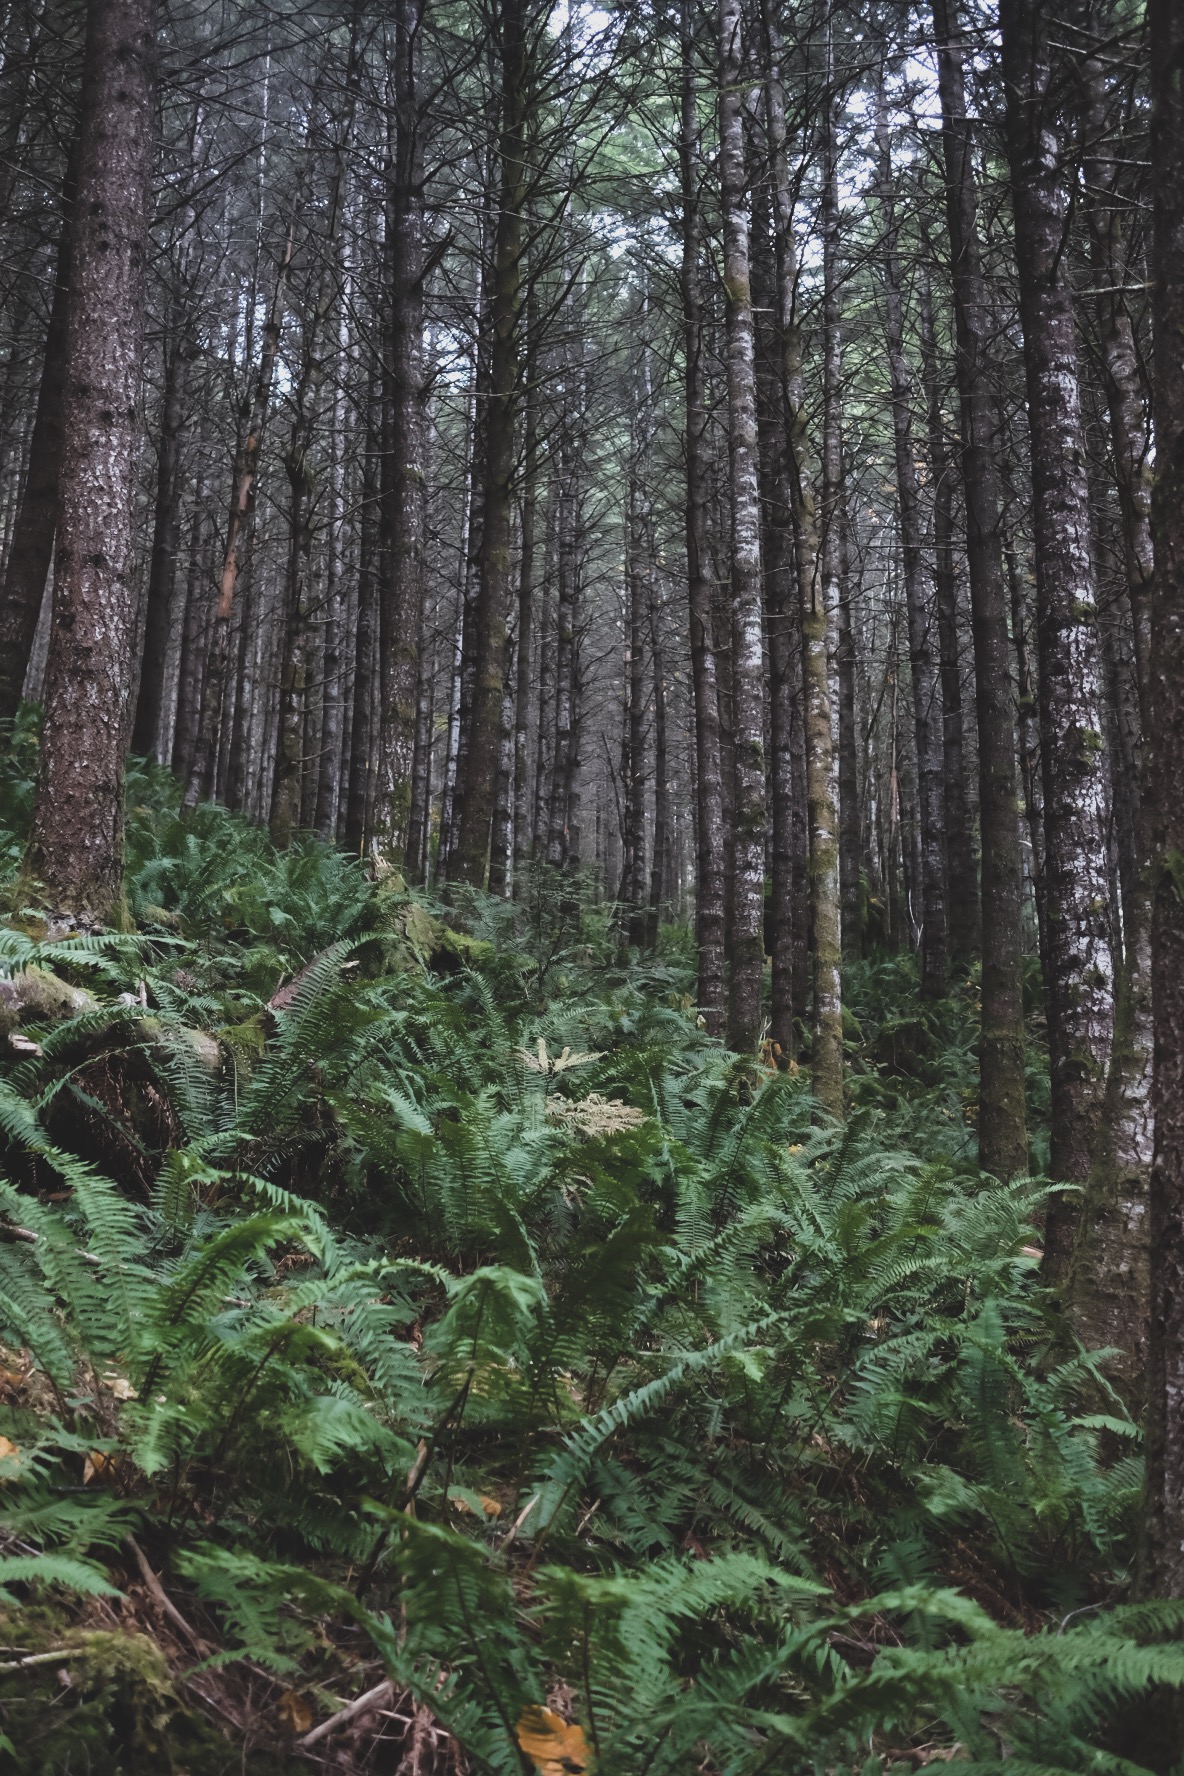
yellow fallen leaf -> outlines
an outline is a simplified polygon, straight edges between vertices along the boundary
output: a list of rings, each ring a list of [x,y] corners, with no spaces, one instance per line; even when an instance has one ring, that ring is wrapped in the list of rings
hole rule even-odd
[[[88,1484],[95,1479],[111,1482],[117,1478],[118,1459],[115,1455],[96,1450],[87,1455],[84,1461],[83,1476],[83,1485]]]
[[[282,1724],[286,1731],[295,1736],[301,1736],[311,1729],[314,1719],[314,1713],[306,1698],[296,1691],[286,1690],[281,1694],[276,1708]]]
[[[590,1756],[583,1729],[578,1723],[568,1723],[552,1709],[541,1706],[530,1706],[523,1710],[516,1727],[516,1735],[520,1748],[534,1763],[538,1776],[582,1776],[591,1769]]]
[[[21,1451],[7,1436],[0,1435],[0,1462],[10,1462],[19,1463]]]

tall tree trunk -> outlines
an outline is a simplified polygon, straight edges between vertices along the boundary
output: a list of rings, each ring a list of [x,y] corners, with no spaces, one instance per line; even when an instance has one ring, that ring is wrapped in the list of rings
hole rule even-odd
[[[651,601],[649,614],[654,716],[654,822],[649,895],[645,943],[648,950],[656,949],[669,872],[670,828],[670,790],[668,778],[667,717],[667,696],[662,639],[661,605],[651,577]]]
[[[497,29],[501,79],[498,155],[499,191],[490,305],[492,328],[489,399],[486,405],[486,441],[479,597],[476,614],[475,681],[471,706],[461,714],[468,728],[460,828],[450,871],[457,879],[480,887],[485,879],[496,790],[510,576],[517,408],[520,390],[519,337],[524,248],[523,212],[527,178],[528,81],[529,55],[524,0],[498,0]]]
[[[978,734],[982,917],[982,1003],[980,1044],[979,1159],[984,1170],[1005,1179],[1026,1173],[1028,1166],[1024,1072],[1021,898],[1014,718],[1006,599],[1000,551],[999,492],[989,371],[991,335],[979,244],[972,136],[966,109],[962,42],[955,0],[933,0],[956,329],[956,366],[960,400],[962,477],[966,512],[968,577],[970,585]]]
[[[378,439],[376,434],[378,401],[372,399],[366,429],[366,443],[362,469],[362,517],[359,541],[358,582],[353,701],[346,815],[343,836],[344,848],[358,856],[366,849],[369,833],[370,788],[373,771],[372,737],[374,722],[377,634],[377,595],[375,557],[377,549]]]
[[[696,765],[696,941],[698,960],[697,999],[710,1034],[722,1034],[724,994],[724,832],[719,693],[713,635],[708,528],[707,408],[705,390],[703,301],[700,280],[702,216],[697,164],[699,141],[694,78],[693,0],[680,0],[680,172],[683,240],[680,273],[684,354],[686,491],[685,524]]]
[[[809,826],[809,891],[813,985],[811,1067],[814,1094],[825,1113],[841,1118],[844,1109],[839,856],[831,701],[831,613],[838,600],[839,535],[836,521],[841,477],[841,443],[838,377],[838,317],[832,306],[826,337],[831,350],[824,362],[824,458],[822,478],[827,532],[821,535],[811,486],[815,477],[809,447],[799,331],[790,306],[796,281],[792,231],[785,212],[785,196],[775,179],[774,192],[782,263],[780,273],[785,388],[793,477],[793,502],[802,638],[805,773]],[[829,19],[827,27],[827,93],[824,124],[824,192],[831,254],[832,292],[837,290],[836,118],[836,104]]]
[[[1085,179],[1112,457],[1118,489],[1136,695],[1131,697],[1126,660],[1112,658],[1114,732],[1119,739],[1113,792],[1125,830],[1122,873],[1123,943],[1116,955],[1114,1032],[1101,1135],[1078,1217],[1066,1291],[1075,1328],[1089,1347],[1113,1345],[1123,1352],[1113,1370],[1132,1398],[1140,1405],[1146,1371],[1146,1335],[1150,1281],[1148,1203],[1153,1156],[1152,1079],[1154,1036],[1152,1016],[1150,822],[1143,791],[1142,739],[1147,723],[1150,674],[1150,612],[1153,563],[1149,419],[1127,290],[1133,275],[1115,154],[1107,121],[1104,58],[1091,48],[1080,66],[1084,89]],[[1086,29],[1094,24],[1094,8],[1087,4]]]
[[[635,442],[629,469],[627,570],[628,610],[627,622],[628,652],[627,704],[628,712],[628,778],[623,784],[625,814],[621,895],[628,945],[640,949],[645,943],[646,717],[645,638],[650,604],[648,578],[652,568],[648,558],[649,540],[644,482],[648,469],[648,416],[644,404],[644,391],[638,389],[641,435]]]
[[[1053,1178],[1083,1185],[1088,1180],[1100,1130],[1114,1027],[1114,968],[1108,916],[1108,786],[1101,711],[1095,589],[1072,292],[1063,262],[1069,193],[1061,175],[1062,146],[1052,112],[1054,71],[1041,0],[1003,0],[1001,20],[1010,163],[1031,445],[1037,590],[1038,688],[1044,797],[1048,1018],[1051,1083],[1051,1170]],[[1061,1197],[1050,1205],[1046,1230],[1046,1264],[1054,1276],[1064,1272],[1077,1208]]]
[[[564,868],[568,860],[570,837],[568,822],[573,749],[575,734],[575,671],[577,568],[577,473],[573,414],[566,414],[559,449],[556,602],[555,695],[554,735],[545,861],[554,869]]]
[[[391,418],[390,452],[385,456],[382,501],[384,582],[380,590],[382,705],[380,812],[385,845],[397,866],[403,864],[409,835],[420,650],[422,645],[426,516],[426,420],[423,357],[424,255],[424,162],[420,83],[420,47],[424,0],[399,0],[396,12],[395,81],[395,149],[390,183],[389,258],[391,278],[387,397]]]
[[[545,860],[554,758],[556,674],[555,651],[552,632],[553,606],[550,590],[557,558],[559,483],[553,479],[549,492],[544,573],[541,588],[540,630],[535,782],[532,850],[536,863]]]
[[[538,397],[535,385],[537,362],[532,339],[536,317],[531,313],[528,317],[528,351],[526,367],[525,424],[520,529],[520,552],[517,629],[518,636],[514,718],[513,892],[517,899],[524,894],[528,867],[533,855],[529,764],[532,667],[532,629],[534,618],[535,533],[538,502]]]
[[[923,998],[940,999],[946,987],[949,918],[946,885],[944,782],[941,711],[933,614],[924,583],[922,523],[916,449],[912,434],[912,372],[905,353],[898,238],[890,144],[881,92],[876,125],[879,202],[883,226],[882,275],[885,328],[890,375],[899,527],[907,619],[918,783],[921,866],[921,989]]]
[[[781,234],[792,225],[792,204],[785,138],[784,102],[772,45],[779,43],[765,7],[762,20],[767,67],[765,117],[772,180],[779,194],[774,218],[762,202],[754,230],[753,291],[761,321],[758,327],[758,415],[763,522],[762,543],[765,624],[768,665],[768,752],[767,945],[771,958],[770,1042],[774,1059],[787,1066],[794,1051],[795,1018],[805,1007],[794,998],[796,929],[805,914],[794,877],[794,706],[801,698],[801,639],[795,561],[792,479],[785,422],[785,330],[793,325],[793,292],[784,289],[785,249]]]
[[[516,680],[516,660],[517,636],[512,634],[507,637],[507,661],[503,684],[502,723],[499,737],[497,790],[491,838],[488,888],[491,895],[505,898],[509,886],[512,845],[513,779],[514,755],[514,695]]]
[[[1011,624],[1016,660],[1017,720],[1022,798],[1030,852],[1030,878],[1037,924],[1039,956],[1046,979],[1048,962],[1047,911],[1045,867],[1043,799],[1040,768],[1041,753],[1037,717],[1037,701],[1030,640],[1029,602],[1025,590],[1025,578],[1013,543],[1009,540],[1005,549],[1011,612]]]
[[[426,631],[422,638],[417,679],[415,739],[412,766],[411,805],[405,869],[411,881],[426,882],[429,863],[432,789],[432,761],[434,736],[435,692],[438,657],[438,635],[434,627],[429,647]]]
[[[1148,0],[1152,102],[1154,416],[1157,445],[1153,502],[1154,572],[1151,609],[1150,762],[1147,781],[1154,794],[1152,979],[1155,1029],[1154,1098],[1155,1138],[1150,1190],[1151,1332],[1148,1413],[1145,1594],[1184,1598],[1184,1311],[1184,894],[1181,890],[1181,861],[1184,857],[1184,13],[1174,0]]]
[[[268,416],[283,321],[298,217],[294,214],[277,268],[271,306],[261,339],[259,363],[252,396],[244,415],[234,468],[232,494],[206,673],[203,685],[202,704],[193,761],[182,805],[190,809],[211,792],[217,762],[223,699],[229,653],[235,593],[251,532],[256,502],[259,461]]]
[[[938,369],[937,348],[929,284],[922,292],[922,326],[930,466],[933,488],[933,554],[941,684],[943,781],[948,881],[950,958],[964,969],[977,954],[980,940],[979,893],[967,789],[962,702],[961,645],[954,549],[953,498],[954,467],[948,450]]]
[[[77,140],[71,150],[62,195],[62,215],[43,364],[19,507],[16,515],[0,598],[0,722],[12,721],[19,706],[53,553],[58,511],[58,487],[63,438],[63,415],[71,283],[71,249],[79,148]]]
[[[1152,476],[1149,418],[1141,364],[1128,292],[1142,282],[1141,271],[1133,262],[1125,221],[1127,202],[1119,188],[1119,155],[1115,153],[1113,127],[1107,115],[1106,55],[1100,42],[1090,44],[1077,66],[1082,87],[1083,185],[1086,204],[1112,454],[1121,510],[1128,597],[1133,620],[1140,701],[1145,719],[1149,672],[1149,625],[1153,551],[1150,516]],[[1092,0],[1084,0],[1082,25],[1087,44],[1095,31],[1103,38],[1109,29]]]
[[[331,842],[337,831],[339,798],[343,775],[343,719],[345,711],[345,672],[342,650],[346,611],[345,571],[346,513],[345,379],[348,361],[348,290],[340,318],[331,423],[330,502],[322,686],[322,723],[313,824],[318,835]]]
[[[122,897],[124,760],[135,622],[133,579],[149,188],[155,117],[157,9],[153,0],[89,0],[78,160],[78,188],[72,249],[53,611],[39,777],[28,863],[53,905],[78,918],[104,921],[118,916]]]
[[[190,359],[183,340],[175,336],[166,347],[158,452],[154,522],[146,600],[146,622],[131,746],[134,752],[162,758],[161,724],[181,527],[181,438],[185,415]]]
[[[862,865],[862,821],[860,797],[858,712],[858,661],[855,626],[852,617],[853,590],[849,560],[850,519],[845,497],[837,518],[841,528],[840,545],[848,561],[843,572],[836,627],[836,664],[838,691],[838,756],[840,900],[842,957],[845,964],[859,960],[863,950],[864,897]]]
[[[345,209],[348,153],[356,106],[360,1],[354,7],[346,82],[346,112],[334,150],[326,204],[327,220],[321,248],[323,259],[315,299],[306,315],[300,372],[290,398],[293,411],[292,429],[284,463],[290,491],[286,637],[282,658],[279,731],[269,825],[273,843],[283,848],[311,813],[309,792],[312,775],[307,737],[310,691],[317,678],[312,606],[316,476],[313,455],[326,371],[325,331],[333,306],[342,299],[340,238]],[[393,454],[393,438],[383,461]]]
[[[731,498],[733,766],[734,778],[734,864],[727,1027],[728,1045],[744,1054],[755,1051],[760,1030],[764,943],[764,869],[765,797],[763,689],[764,675],[756,386],[745,163],[746,60],[741,0],[719,0],[720,82],[719,120]]]
[[[181,648],[178,669],[178,701],[171,759],[172,771],[182,782],[187,781],[196,743],[212,605],[208,591],[208,570],[209,521],[206,506],[209,491],[205,462],[199,464],[194,491],[194,504],[190,530]]]

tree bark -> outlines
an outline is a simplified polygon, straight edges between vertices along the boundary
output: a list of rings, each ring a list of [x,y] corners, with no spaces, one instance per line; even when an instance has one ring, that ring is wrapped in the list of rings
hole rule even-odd
[[[528,351],[526,365],[525,424],[520,529],[520,555],[517,622],[518,636],[514,721],[513,890],[515,898],[523,896],[529,864],[533,856],[533,842],[529,768],[532,667],[532,629],[534,618],[535,533],[538,502],[538,395],[535,385],[537,365],[532,337],[534,316],[528,319]]]
[[[345,712],[345,667],[342,654],[346,614],[346,509],[345,378],[348,361],[348,289],[340,318],[331,423],[330,503],[322,685],[322,716],[314,827],[319,836],[331,842],[337,833],[339,800],[343,776],[343,720]]]
[[[999,492],[988,369],[991,344],[988,309],[981,268],[971,130],[965,109],[965,80],[956,0],[933,0],[956,329],[956,364],[960,403],[962,477],[965,503],[978,732],[982,918],[982,1003],[980,1043],[979,1160],[984,1170],[1005,1179],[1026,1173],[1028,1166],[1025,1105],[1022,976],[1021,884],[1012,679],[999,530]]]
[[[461,714],[468,729],[459,833],[449,872],[457,879],[480,887],[485,880],[496,791],[510,581],[516,421],[520,390],[519,342],[524,246],[523,214],[527,177],[527,135],[529,115],[527,23],[524,0],[500,0],[496,17],[501,79],[498,155],[499,188],[490,307],[492,328],[489,396],[486,407],[483,519],[475,644],[475,681],[471,705]]]
[[[825,1113],[840,1118],[844,1110],[840,898],[837,810],[835,806],[834,757],[830,666],[832,614],[840,596],[838,506],[842,467],[838,373],[838,327],[833,305],[825,340],[830,349],[824,364],[824,454],[822,479],[825,530],[821,536],[811,486],[813,480],[801,368],[800,339],[796,325],[785,331],[787,407],[794,477],[793,498],[802,637],[806,783],[809,818],[809,898],[813,947],[813,982],[811,1068],[814,1093]],[[827,94],[824,119],[824,173],[825,211],[832,242],[832,292],[836,292],[838,223],[836,126],[837,94],[834,81],[829,17],[827,27]],[[793,233],[779,226],[786,262],[781,278],[784,293],[792,289],[797,277],[789,257]]]
[[[946,988],[949,915],[946,890],[945,825],[941,707],[934,633],[936,625],[924,584],[920,492],[912,427],[912,372],[905,353],[897,222],[889,137],[881,93],[876,125],[879,201],[882,223],[882,291],[890,378],[899,529],[908,632],[918,784],[921,863],[921,990],[923,998],[940,999]]]
[[[1153,282],[1156,465],[1152,512],[1154,559],[1151,611],[1150,764],[1147,783],[1154,788],[1152,977],[1155,1032],[1154,1091],[1155,1138],[1150,1190],[1151,1300],[1144,1592],[1178,1599],[1184,1595],[1184,1316],[1184,768],[1184,198],[1184,13],[1174,0],[1148,0],[1152,94]]]
[[[62,193],[62,215],[44,356],[19,508],[16,516],[0,596],[0,722],[11,722],[19,707],[51,561],[58,515],[58,488],[63,439],[63,417],[71,282],[71,248],[79,147],[77,140],[71,150]]]
[[[667,695],[662,638],[661,606],[651,576],[651,601],[649,613],[654,717],[654,821],[649,896],[645,941],[646,949],[656,950],[669,873],[670,823],[670,794],[668,777],[667,718]]]
[[[709,1033],[722,1034],[724,994],[724,834],[719,692],[714,651],[708,534],[707,414],[705,393],[703,301],[700,282],[701,200],[696,164],[699,142],[693,63],[694,35],[692,0],[680,0],[680,173],[682,216],[682,254],[680,272],[684,358],[686,488],[685,493],[685,529],[696,761],[696,942],[698,961],[697,999]]]
[[[1061,173],[1063,150],[1054,113],[1052,57],[1041,0],[1002,0],[1001,21],[1009,148],[1031,447],[1037,592],[1038,686],[1044,804],[1048,1019],[1051,1084],[1051,1170],[1053,1178],[1083,1185],[1088,1179],[1100,1131],[1114,1029],[1114,968],[1108,913],[1108,784],[1100,695],[1095,585],[1072,293],[1063,264],[1069,193]],[[1050,1204],[1045,1235],[1046,1265],[1053,1276],[1064,1274],[1077,1206],[1062,1196]]]
[[[964,970],[978,954],[980,939],[979,889],[967,792],[962,697],[961,647],[954,549],[953,498],[954,466],[950,459],[943,414],[931,296],[927,283],[922,290],[922,324],[930,467],[933,486],[933,555],[941,682],[943,779],[948,883],[950,956],[953,963]]]
[[[741,0],[719,0],[720,82],[719,123],[731,493],[733,762],[734,782],[734,863],[727,1026],[728,1045],[742,1053],[755,1052],[760,1030],[764,943],[764,836],[766,819],[763,698],[764,668],[754,331],[750,282],[750,243],[746,188],[744,123],[747,95]]]
[[[39,777],[28,863],[53,905],[79,919],[106,921],[119,916],[122,898],[124,761],[135,621],[133,579],[149,188],[155,120],[157,10],[153,0],[89,0],[64,390],[55,588]]]
[[[166,349],[158,450],[154,523],[146,601],[146,625],[141,658],[139,687],[131,739],[131,751],[163,759],[161,725],[181,525],[181,437],[185,418],[190,359],[183,340],[175,336]]]
[[[258,371],[236,453],[230,510],[202,696],[202,705],[192,765],[182,804],[190,809],[211,792],[217,762],[223,701],[236,589],[252,527],[256,502],[259,461],[269,410],[282,328],[298,215],[293,215],[277,269],[271,306],[262,335]]]
[[[371,746],[375,697],[377,627],[375,555],[377,549],[378,439],[376,435],[378,401],[372,398],[366,430],[367,436],[362,468],[362,519],[359,540],[357,626],[355,638],[353,702],[346,811],[343,841],[345,849],[358,856],[365,851],[369,837],[370,794],[373,763]]]
[[[390,450],[385,456],[381,502],[384,574],[380,594],[382,705],[380,814],[384,843],[397,867],[404,863],[409,837],[420,651],[422,643],[426,529],[426,423],[423,351],[425,250],[424,243],[424,158],[420,84],[421,36],[424,0],[400,0],[396,9],[395,80],[395,148],[390,175],[389,263],[391,268],[390,331],[386,396],[391,417]]]
[[[627,684],[628,740],[627,744],[628,776],[623,785],[624,804],[623,861],[621,896],[627,943],[632,948],[644,948],[646,919],[644,894],[646,803],[646,706],[645,639],[649,608],[648,575],[653,570],[648,555],[650,541],[645,483],[648,472],[648,437],[649,417],[643,388],[637,388],[640,436],[635,438],[629,470],[627,574],[628,600],[628,669]]]
[[[197,473],[190,530],[181,649],[178,670],[178,701],[171,759],[173,773],[185,783],[191,769],[199,722],[212,605],[208,592],[208,560],[209,526],[206,505],[209,490],[205,468],[203,463]]]

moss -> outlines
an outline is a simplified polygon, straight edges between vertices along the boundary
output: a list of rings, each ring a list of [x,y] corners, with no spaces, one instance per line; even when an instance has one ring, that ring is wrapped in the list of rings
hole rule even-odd
[[[22,1776],[62,1776],[75,1772],[96,1776],[224,1776],[243,1769],[243,1752],[182,1696],[160,1648],[147,1634],[85,1631],[66,1626],[48,1610],[29,1610],[8,1618],[3,1639],[32,1652],[64,1648],[60,1662],[0,1676],[0,1728],[13,1750],[0,1753],[0,1772],[20,1772]],[[253,1776],[291,1776],[308,1766],[279,1753],[253,1752],[249,1763]]]

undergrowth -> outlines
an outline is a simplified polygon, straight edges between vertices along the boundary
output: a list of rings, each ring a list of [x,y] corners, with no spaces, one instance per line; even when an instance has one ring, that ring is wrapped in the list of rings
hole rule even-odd
[[[12,1767],[38,1771],[239,1768],[288,1768],[311,1724],[387,1676],[400,1705],[371,1720],[369,1741],[329,1732],[306,1754],[341,1768],[612,1773],[902,1772],[951,1756],[960,1770],[1132,1772],[1117,1722],[1151,1686],[1184,1684],[1180,1613],[1127,1600],[1141,1471],[1137,1433],[1096,1358],[1070,1342],[1038,1279],[1039,1183],[997,1184],[973,1167],[973,980],[937,1010],[922,1009],[907,960],[866,963],[851,998],[852,1115],[843,1129],[816,1126],[805,1072],[780,1073],[725,1052],[698,1027],[685,942],[620,967],[612,919],[540,876],[519,909],[474,897],[448,909],[309,841],[278,857],[262,836],[215,807],[182,821],[167,778],[141,771],[132,783],[128,878],[134,933],[49,938],[30,908],[0,929],[0,1398],[2,1498],[0,1733]],[[0,807],[19,863],[20,786],[8,783]]]

